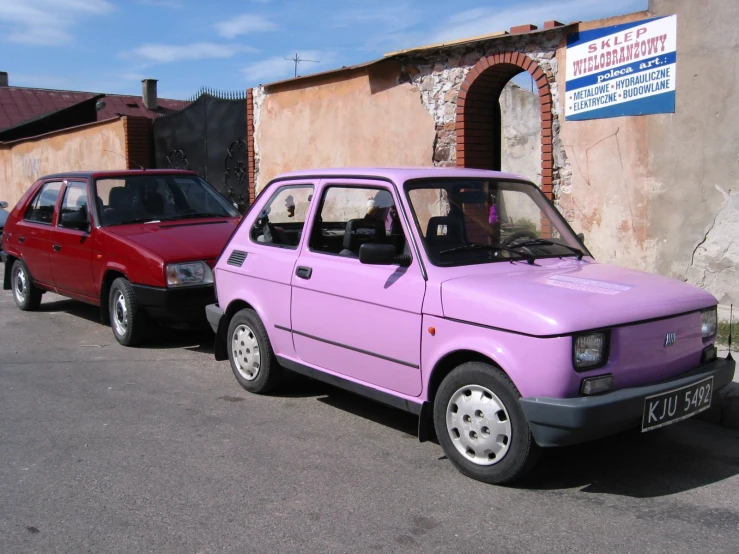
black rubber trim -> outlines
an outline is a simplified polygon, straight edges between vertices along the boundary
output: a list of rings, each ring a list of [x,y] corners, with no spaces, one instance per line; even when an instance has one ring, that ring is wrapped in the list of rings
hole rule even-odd
[[[340,343],[325,339],[277,325],[275,325],[275,328],[314,340],[342,348],[360,353],[395,363],[401,365],[415,369],[420,369],[419,365],[410,363],[365,350],[350,346]]]
[[[373,400],[410,413],[417,415],[421,413],[424,404],[412,402],[388,393],[324,372],[285,358],[277,356],[278,363],[283,367],[287,369],[306,376],[326,383]]]
[[[701,311],[703,309],[697,309],[675,314],[637,321],[623,323],[602,327],[580,330],[561,334],[543,335],[532,334],[514,330],[471,322],[448,317],[440,317],[440,319],[473,326],[529,337],[545,339],[556,338],[571,337],[575,335],[587,334],[597,332],[605,332],[613,329],[638,325],[675,318]]]

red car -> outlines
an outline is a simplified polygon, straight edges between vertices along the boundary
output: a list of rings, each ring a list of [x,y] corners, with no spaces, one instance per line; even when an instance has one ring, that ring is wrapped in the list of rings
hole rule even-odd
[[[101,320],[112,327],[115,338],[123,345],[132,346],[140,341],[149,322],[155,320],[174,327],[206,326],[204,306],[215,301],[212,266],[240,219],[240,213],[210,185],[191,172],[175,170],[138,170],[134,171],[79,172],[50,175],[39,179],[23,196],[11,212],[6,223],[0,250],[4,263],[3,290],[12,289],[16,304],[22,310],[36,310],[45,291],[49,291],[101,307]]]

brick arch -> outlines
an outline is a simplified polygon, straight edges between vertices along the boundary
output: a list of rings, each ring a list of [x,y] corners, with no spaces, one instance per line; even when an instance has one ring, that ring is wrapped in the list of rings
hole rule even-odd
[[[512,77],[526,70],[532,77],[538,88],[540,104],[541,134],[542,191],[553,200],[552,99],[548,77],[538,64],[525,54],[518,52],[501,52],[481,59],[468,73],[460,88],[456,110],[456,166],[461,167],[488,169],[500,169],[501,158],[500,145],[500,108],[498,100],[503,88]]]

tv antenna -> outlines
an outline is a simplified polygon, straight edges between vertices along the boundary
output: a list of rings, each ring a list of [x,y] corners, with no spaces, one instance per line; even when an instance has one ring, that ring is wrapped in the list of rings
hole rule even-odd
[[[299,57],[298,53],[296,53],[294,58],[284,58],[284,59],[289,61],[293,61],[295,65],[295,68],[294,77],[297,77],[297,73],[298,65],[301,62],[307,62],[318,63],[321,61],[317,60],[313,60],[303,59]]]
[[[125,160],[126,159],[123,155],[118,152],[104,149],[101,151],[115,154],[119,156]],[[131,160],[130,162],[131,164],[139,166],[140,170],[145,170],[145,169],[142,165],[135,162]]]

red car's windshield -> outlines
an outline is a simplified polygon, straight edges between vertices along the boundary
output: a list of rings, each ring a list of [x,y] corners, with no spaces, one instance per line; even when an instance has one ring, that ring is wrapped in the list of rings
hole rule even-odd
[[[160,221],[201,217],[240,217],[239,212],[211,186],[197,176],[191,175],[170,175],[155,174],[151,175],[120,176],[96,179],[97,208],[103,226],[118,225],[150,221]]]

